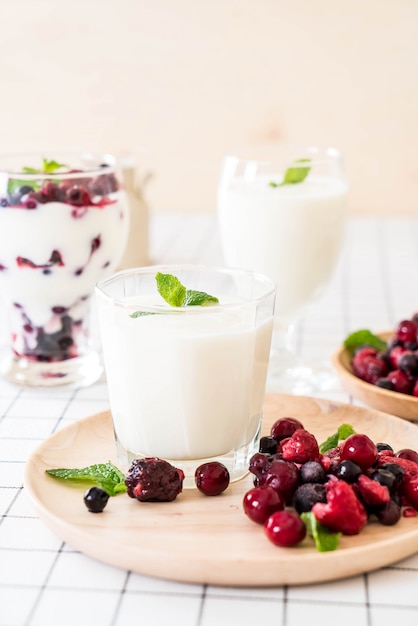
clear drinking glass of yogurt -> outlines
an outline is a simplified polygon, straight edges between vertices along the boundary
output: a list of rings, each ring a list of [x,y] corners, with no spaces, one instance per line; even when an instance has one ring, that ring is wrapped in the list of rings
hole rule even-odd
[[[69,384],[79,387],[94,383],[104,370],[93,340],[90,326],[91,300],[96,282],[114,271],[124,252],[129,226],[128,208],[121,185],[115,158],[109,155],[55,154],[54,155],[24,154],[0,156],[0,299],[8,309],[10,344],[2,353],[1,371],[12,382],[35,386],[53,386]]]
[[[126,468],[135,457],[157,457],[167,460],[185,471],[187,485],[192,485],[195,469],[205,461],[218,460],[228,468],[232,480],[237,480],[247,473],[249,460],[258,447],[273,323],[275,286],[268,278],[248,271],[181,265],[147,267],[119,272],[99,283],[96,288],[99,320],[112,416],[120,464]],[[184,304],[172,306],[161,296],[157,286],[157,276],[174,276],[187,290],[187,294],[201,292],[219,299],[201,304]]]
[[[305,393],[327,387],[334,378],[328,366],[316,371],[297,356],[294,344],[295,325],[311,305],[322,295],[332,276],[342,248],[346,209],[347,189],[342,157],[338,150],[331,148],[270,145],[245,149],[228,154],[224,159],[218,191],[218,220],[224,257],[227,266],[244,268],[266,274],[276,283],[277,293],[275,325],[268,381],[268,389],[293,393]]]

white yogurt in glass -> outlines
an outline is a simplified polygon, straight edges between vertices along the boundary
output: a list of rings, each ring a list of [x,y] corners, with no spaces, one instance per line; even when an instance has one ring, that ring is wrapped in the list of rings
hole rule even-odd
[[[229,179],[220,185],[218,197],[218,216],[226,265],[254,270],[268,275],[277,284],[277,297],[276,314],[284,323],[290,323],[303,313],[307,305],[317,298],[329,281],[340,252],[343,237],[347,190],[346,183],[342,180],[320,176],[309,175],[302,183],[273,188],[270,183],[282,180],[278,174],[262,174],[251,178],[237,177]]]
[[[268,280],[263,287],[265,295],[246,294],[239,299],[212,288],[211,293],[219,297],[220,305],[171,308],[153,295],[142,293],[135,295],[134,274],[122,272],[99,284],[97,291],[100,326],[113,422],[119,451],[125,464],[137,456],[156,456],[173,462],[190,474],[184,464],[189,461],[224,457],[234,480],[247,472],[249,458],[256,449],[262,414],[273,321],[274,286]],[[116,297],[115,283],[124,280],[126,297]],[[133,318],[129,315],[137,309],[152,313]],[[187,285],[187,271],[184,271],[182,283]],[[153,277],[158,270],[151,268]],[[169,273],[177,275],[174,267]],[[138,270],[137,281],[142,280]],[[207,270],[214,275],[217,270]]]

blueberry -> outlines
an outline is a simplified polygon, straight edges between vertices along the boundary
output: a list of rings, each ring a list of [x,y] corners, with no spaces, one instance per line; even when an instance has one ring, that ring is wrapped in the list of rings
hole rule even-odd
[[[379,442],[375,444],[377,449],[379,453],[380,452],[384,450],[388,450],[392,452],[393,452],[393,449],[391,445],[383,442]]]
[[[344,460],[337,466],[336,476],[341,479],[348,483],[352,483],[356,482],[362,471],[359,465],[350,460]]]
[[[275,454],[277,450],[277,446],[278,444],[277,440],[273,437],[269,436],[265,436],[260,439],[259,450],[260,453]]]
[[[99,513],[103,511],[107,503],[109,498],[109,494],[100,487],[92,487],[88,489],[84,495],[84,500],[85,504],[89,511],[95,513]]]
[[[304,483],[325,483],[327,478],[326,473],[321,464],[315,461],[308,461],[301,466],[300,471],[301,481]]]
[[[316,502],[326,503],[326,491],[324,485],[316,483],[304,483],[297,488],[293,497],[293,506],[299,514],[310,511]]]
[[[418,371],[418,362],[416,356],[412,353],[406,353],[401,356],[398,363],[398,368],[405,373],[410,376],[414,376]]]
[[[398,503],[391,499],[389,502],[375,512],[376,517],[377,517],[381,524],[388,526],[394,525],[398,522],[401,516],[401,508]]]
[[[394,390],[394,386],[392,382],[387,378],[385,377],[381,377],[376,381],[375,386],[385,389],[393,391]]]
[[[7,207],[9,206],[9,202],[7,198],[3,197],[0,200],[0,206],[3,207]]]
[[[395,475],[391,472],[387,470],[383,469],[378,469],[372,473],[370,477],[381,485],[386,486],[390,491],[395,488],[397,483]]]
[[[384,464],[383,464],[380,469],[383,469],[391,472],[395,477],[398,485],[399,484],[403,481],[405,475],[405,471],[401,466],[396,463],[389,462]]]

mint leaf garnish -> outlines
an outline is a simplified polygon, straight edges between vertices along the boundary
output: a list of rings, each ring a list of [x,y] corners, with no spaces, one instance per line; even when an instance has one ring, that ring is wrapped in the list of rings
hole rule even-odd
[[[104,464],[96,464],[79,469],[75,468],[63,468],[46,470],[46,473],[56,478],[64,480],[87,482],[93,483],[99,486],[107,492],[111,497],[118,493],[126,491],[125,478],[124,474],[115,466],[110,461]]]
[[[22,171],[29,174],[46,174],[53,173],[57,170],[65,167],[65,168],[69,167],[67,165],[59,163],[54,160],[49,160],[43,157],[42,161],[44,166],[40,169],[29,167],[26,166],[22,167]]]
[[[136,311],[129,315],[129,316],[134,319],[138,318],[139,317],[150,315],[154,315],[156,313],[152,312],[140,311]]]
[[[216,303],[219,301],[216,297],[200,291],[186,289],[176,277],[170,274],[164,274],[157,272],[156,277],[158,291],[165,301],[172,306],[176,307],[189,306],[202,306],[212,303]]]
[[[219,302],[218,298],[210,295],[204,292],[193,290],[186,290],[184,301],[182,306],[192,306],[198,305],[203,306],[211,303],[215,303]]]
[[[305,524],[309,535],[313,537],[317,550],[320,552],[332,551],[338,548],[339,537],[341,533],[333,533],[317,520],[312,512],[306,512],[301,514],[301,518]]]
[[[386,350],[387,346],[387,342],[383,340],[379,337],[374,334],[368,329],[362,329],[352,333],[346,338],[344,342],[344,346],[352,353],[358,348],[362,346],[369,346],[376,349],[380,351]]]
[[[319,450],[322,455],[327,451],[337,447],[338,443],[343,440],[347,439],[350,435],[355,434],[355,430],[353,428],[350,424],[341,424],[336,433],[327,438],[326,441],[319,445]]]
[[[177,307],[182,306],[186,293],[186,289],[176,277],[170,274],[163,274],[159,271],[156,275],[157,287],[158,291],[163,298],[170,306]]]
[[[300,183],[304,181],[308,175],[312,166],[308,165],[305,167],[291,167],[286,170],[282,181],[279,183],[272,181],[269,182],[269,186],[274,187],[278,187],[290,184],[296,184]],[[311,160],[306,158],[294,160],[294,163],[305,163],[310,164]]]

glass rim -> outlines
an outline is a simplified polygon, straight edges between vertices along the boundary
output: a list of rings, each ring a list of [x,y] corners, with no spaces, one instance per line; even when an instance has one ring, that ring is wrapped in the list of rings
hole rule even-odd
[[[270,297],[274,297],[277,289],[276,284],[266,275],[256,272],[236,267],[212,266],[197,264],[158,264],[154,265],[143,266],[119,271],[96,283],[94,290],[116,305],[127,310],[132,309],[137,309],[139,304],[127,303],[123,298],[111,296],[105,289],[106,286],[123,278],[135,275],[152,274],[161,271],[165,273],[172,273],[176,271],[190,271],[207,273],[211,272],[252,278],[260,284],[265,285],[265,291],[260,295],[247,298],[241,302],[226,303],[218,302],[215,307],[211,305],[201,306],[172,306],[167,303],[161,304],[141,304],[141,310],[148,312],[180,313],[190,315],[202,314],[210,312],[239,309],[258,304]],[[216,296],[218,294],[210,294]]]
[[[119,160],[114,154],[105,152],[98,152],[62,150],[48,150],[42,151],[34,150],[32,151],[0,152],[0,174],[5,174],[12,178],[19,178],[19,180],[33,180],[70,179],[95,176],[115,171],[119,166]],[[40,165],[46,154],[58,155],[59,158],[63,157],[68,159],[89,160],[98,164],[86,169],[75,171],[58,170],[53,172],[46,172],[34,173],[21,171],[19,168],[7,166],[7,161],[21,158],[23,163],[25,158],[38,158]],[[106,164],[106,167],[100,165],[101,163]]]
[[[287,144],[273,143],[265,144],[245,145],[227,151],[224,155],[224,160],[234,160],[238,163],[257,163],[267,165],[285,161],[294,168],[301,167],[306,167],[306,162],[301,161],[299,164],[296,158],[292,160],[292,153],[300,154],[300,158],[310,158],[311,163],[315,165],[329,162],[330,158],[336,161],[343,161],[343,155],[340,150],[332,146],[323,146],[311,144]],[[257,153],[264,154],[257,159]]]

